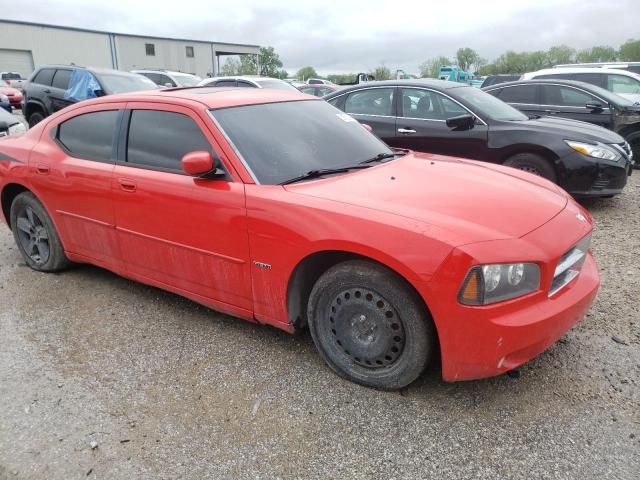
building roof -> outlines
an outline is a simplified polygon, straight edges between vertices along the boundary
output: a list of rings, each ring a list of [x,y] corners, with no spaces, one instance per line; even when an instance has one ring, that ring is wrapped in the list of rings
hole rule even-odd
[[[198,43],[211,43],[219,45],[240,46],[246,47],[259,48],[259,45],[250,44],[234,43],[205,40],[199,40],[169,37],[163,37],[148,35],[143,35],[123,33],[98,30],[89,29],[67,26],[31,22],[18,20],[4,19],[0,19],[0,23],[9,23],[14,24],[58,29],[101,34],[122,36],[142,38],[164,40]]]

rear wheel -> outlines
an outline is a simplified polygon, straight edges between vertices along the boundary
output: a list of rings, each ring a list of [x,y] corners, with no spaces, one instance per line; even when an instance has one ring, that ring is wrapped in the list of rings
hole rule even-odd
[[[68,267],[70,263],[65,254],[61,243],[52,221],[43,206],[31,192],[25,192],[18,195],[11,204],[10,221],[16,243],[26,263],[34,270],[46,272],[54,272]]]
[[[33,127],[34,126],[40,122],[45,118],[43,112],[38,110],[35,111],[29,115],[28,122],[29,127]]]
[[[400,277],[384,267],[370,262],[358,260],[338,264],[322,275],[313,288],[308,305],[308,319],[310,331],[315,344],[321,355],[331,368],[342,377],[367,386],[384,389],[398,389],[406,386],[418,378],[428,363],[436,338],[431,320],[422,302]]]
[[[543,157],[539,155],[531,153],[519,153],[507,159],[504,163],[505,166],[508,166],[532,173],[547,179],[557,184],[557,179],[555,171],[551,163]]]

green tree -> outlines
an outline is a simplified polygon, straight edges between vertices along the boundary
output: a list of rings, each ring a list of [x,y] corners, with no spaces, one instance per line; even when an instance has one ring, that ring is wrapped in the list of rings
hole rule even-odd
[[[623,61],[640,61],[640,40],[631,39],[626,42],[620,46],[619,53],[619,59]]]
[[[258,75],[270,77],[277,77],[283,64],[273,47],[260,47],[258,55],[248,54],[240,56],[240,65],[236,74],[245,75]]]
[[[392,79],[392,75],[390,69],[383,64],[379,66],[372,71],[370,71],[370,74],[374,76],[376,80],[388,80]]]
[[[615,49],[609,46],[594,46],[594,47],[587,49],[582,50],[577,53],[576,57],[576,61],[584,63],[589,62],[608,62],[616,60],[617,56]]]
[[[451,65],[451,60],[447,57],[443,56],[439,56],[428,60],[424,62],[419,66],[420,76],[423,78],[437,78],[439,71],[441,66]]]
[[[558,64],[564,64],[571,63],[574,61],[576,53],[575,49],[572,48],[565,45],[561,45],[559,46],[555,46],[550,48],[547,53],[550,66],[554,66]]]
[[[347,74],[331,74],[326,76],[327,80],[337,84],[342,84],[351,83],[355,82],[356,76],[358,74],[352,73]]]
[[[224,76],[232,76],[240,74],[241,64],[239,59],[232,57],[226,58],[226,60],[221,69],[220,74]]]
[[[240,75],[258,75],[257,56],[255,55],[240,55],[240,67],[238,73]]]
[[[479,55],[472,49],[468,47],[463,48],[459,48],[456,53],[457,63],[458,67],[462,70],[468,71],[471,66],[475,64],[479,57]]]
[[[287,71],[283,69],[277,72],[276,78],[283,79],[289,78],[288,77],[289,75]]]
[[[305,81],[309,79],[310,78],[314,78],[318,77],[318,75],[314,68],[310,66],[307,66],[302,68],[297,71],[296,76],[298,80]]]

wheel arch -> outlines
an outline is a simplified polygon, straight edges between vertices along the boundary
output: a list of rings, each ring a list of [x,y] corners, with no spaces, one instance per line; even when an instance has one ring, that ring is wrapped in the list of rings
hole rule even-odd
[[[561,167],[561,163],[557,161],[561,158],[553,151],[545,146],[534,144],[520,143],[504,148],[499,157],[498,163],[503,164],[509,159],[515,155],[529,153],[539,155],[548,161],[556,173],[557,178],[560,178],[564,171]]]
[[[25,105],[25,109],[24,116],[26,121],[28,122],[29,117],[34,111],[39,110],[46,114],[46,108],[42,102],[34,99],[28,101]]]
[[[18,183],[13,182],[5,185],[2,190],[0,194],[0,203],[3,215],[7,225],[11,230],[10,217],[11,206],[16,197],[20,194],[24,192],[29,192],[36,196],[30,189],[23,185]]]

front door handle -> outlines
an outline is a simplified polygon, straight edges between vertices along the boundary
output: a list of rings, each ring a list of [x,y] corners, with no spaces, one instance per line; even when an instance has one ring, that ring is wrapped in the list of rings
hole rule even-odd
[[[417,133],[416,130],[412,129],[403,128],[399,128],[398,127],[397,132],[404,135],[409,135]]]
[[[38,164],[36,167],[36,173],[42,175],[48,175],[49,173],[49,166],[44,164]]]
[[[123,178],[122,178],[118,180],[122,190],[126,192],[135,192],[137,188],[137,186],[135,182],[131,180]]]
[[[44,89],[43,92],[48,94],[52,92],[51,91],[50,89]]]

